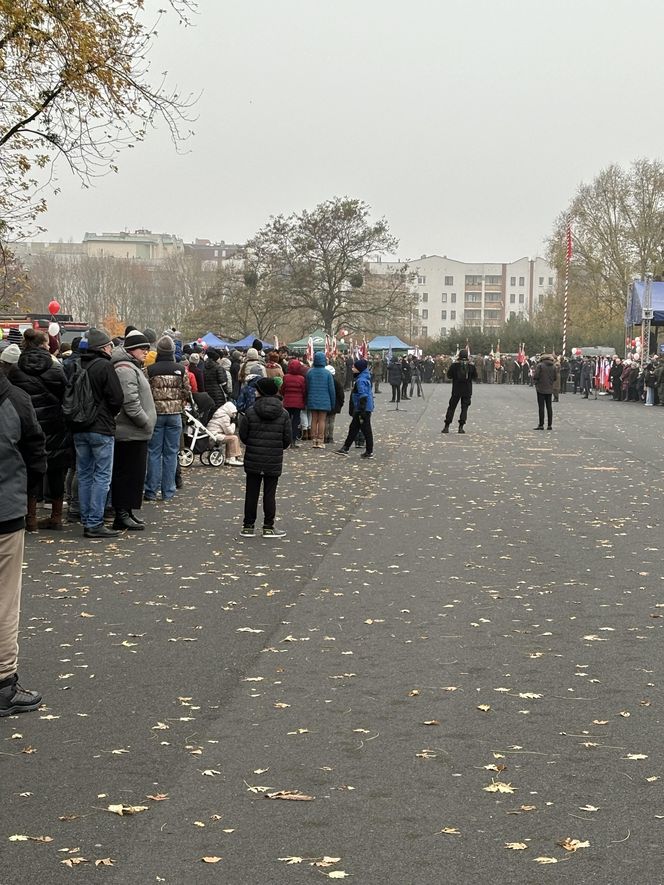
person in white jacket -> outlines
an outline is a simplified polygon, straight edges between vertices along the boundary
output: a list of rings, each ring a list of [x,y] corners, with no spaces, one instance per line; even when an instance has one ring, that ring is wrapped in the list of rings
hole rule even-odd
[[[232,466],[242,466],[243,462],[240,444],[236,431],[237,406],[229,401],[220,406],[214,413],[207,425],[207,431],[218,443],[225,442],[227,459],[226,463]]]

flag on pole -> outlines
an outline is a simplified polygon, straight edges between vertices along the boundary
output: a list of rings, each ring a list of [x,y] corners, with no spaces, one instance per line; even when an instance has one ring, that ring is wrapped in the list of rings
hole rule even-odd
[[[470,345],[468,340],[467,338],[466,345],[466,349],[468,357],[469,361],[471,357],[471,352]]]
[[[313,363],[314,353],[314,349],[313,338],[310,336],[307,344],[306,355],[308,362]]]
[[[338,347],[336,335],[332,337],[332,345],[331,350],[332,358],[335,360],[338,354]]]
[[[325,353],[326,359],[328,359],[329,360],[331,352],[331,345],[330,338],[328,334],[326,334],[325,337]]]
[[[363,337],[362,346],[361,344],[360,351],[360,355],[363,359],[367,359],[368,353],[368,345],[366,339],[366,337]]]
[[[279,349],[279,340],[277,335],[275,332],[274,339],[274,348],[277,352]]]

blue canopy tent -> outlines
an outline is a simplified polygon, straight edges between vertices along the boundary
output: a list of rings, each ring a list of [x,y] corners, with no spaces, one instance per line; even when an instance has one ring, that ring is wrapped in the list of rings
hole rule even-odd
[[[202,342],[208,347],[212,347],[221,349],[230,348],[233,346],[230,342],[225,341],[219,338],[211,332],[207,332],[202,338]],[[192,343],[198,343],[197,341]]]
[[[642,315],[646,284],[644,281],[635,280],[630,287],[625,317],[625,326],[640,325],[643,319]],[[651,284],[651,295],[653,314],[651,324],[656,326],[664,325],[664,282],[653,282]]]
[[[402,351],[406,351],[410,350],[412,346],[404,342],[396,336],[376,336],[368,344],[369,350]]]
[[[248,349],[253,345],[253,341],[258,337],[255,335],[248,335],[236,342],[232,345],[228,345],[239,349]],[[262,350],[269,350],[274,348],[274,342],[262,341]]]

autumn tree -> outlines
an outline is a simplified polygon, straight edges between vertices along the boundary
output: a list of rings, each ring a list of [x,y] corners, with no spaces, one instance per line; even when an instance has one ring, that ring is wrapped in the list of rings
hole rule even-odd
[[[185,136],[186,114],[193,101],[166,87],[163,73],[155,81],[149,69],[147,56],[157,33],[155,21],[146,20],[143,0],[0,0],[0,238],[14,240],[29,230],[46,207],[43,190],[44,179],[53,178],[53,162],[61,157],[86,186],[98,175],[115,168],[115,158],[120,148],[133,146],[145,137],[147,129],[158,121],[165,123],[177,145]],[[170,7],[184,25],[195,6],[195,0],[169,0]],[[165,14],[163,9],[157,15],[157,21]]]
[[[310,211],[306,210],[289,215],[273,217],[247,244],[248,255],[257,254],[265,270],[263,279],[269,276],[274,291],[279,291],[282,314],[300,313],[309,315],[315,323],[333,335],[344,322],[355,326],[360,318],[383,315],[402,294],[388,287],[374,289],[368,298],[364,292],[364,262],[376,252],[395,252],[399,242],[391,235],[387,220],[370,221],[370,206],[357,199],[335,198],[322,203]]]
[[[569,218],[573,226],[573,255],[570,277],[570,302],[576,314],[589,313],[598,321],[610,325],[620,324],[623,318],[629,285],[635,277],[643,278],[647,272],[659,275],[664,269],[664,165],[658,160],[640,159],[626,169],[614,164],[605,169],[589,184],[581,185],[568,207],[557,219],[548,245],[549,261],[557,270],[559,288],[565,279],[566,226]]]

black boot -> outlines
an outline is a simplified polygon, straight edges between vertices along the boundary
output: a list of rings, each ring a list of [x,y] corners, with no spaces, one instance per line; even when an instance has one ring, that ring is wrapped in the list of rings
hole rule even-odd
[[[183,482],[181,469],[179,463],[176,469],[175,481],[176,489],[183,489]]]
[[[459,425],[458,432],[460,434],[465,434],[465,432],[463,424],[460,423]]]
[[[116,510],[115,520],[114,521],[112,527],[117,530],[125,530],[134,531],[141,530],[145,527],[137,523],[132,519],[128,510]]]
[[[445,423],[444,427],[441,432],[441,433],[445,434],[449,434],[449,424]]]
[[[134,522],[139,526],[145,526],[145,521],[134,513],[132,509],[128,511],[130,519]]]

